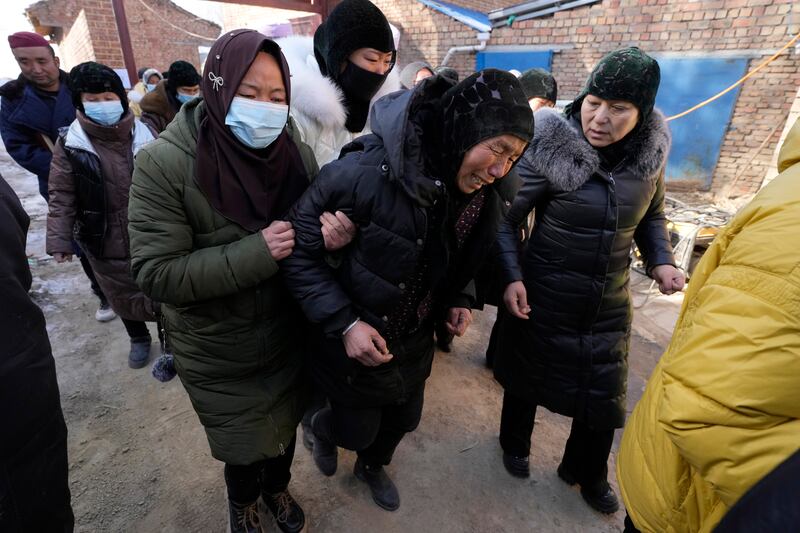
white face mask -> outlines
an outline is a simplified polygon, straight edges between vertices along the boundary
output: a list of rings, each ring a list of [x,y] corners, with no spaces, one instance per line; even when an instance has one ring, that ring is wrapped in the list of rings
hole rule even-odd
[[[240,142],[251,148],[262,149],[270,145],[281,134],[288,120],[289,106],[285,104],[279,104],[254,100],[236,96],[232,101],[225,119],[225,123]]]

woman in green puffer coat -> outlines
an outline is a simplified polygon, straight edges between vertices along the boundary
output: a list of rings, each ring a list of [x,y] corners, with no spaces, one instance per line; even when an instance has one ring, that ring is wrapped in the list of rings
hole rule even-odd
[[[257,530],[256,502],[260,495],[283,531],[300,531],[304,526],[303,512],[287,491],[297,426],[305,406],[305,383],[303,373],[302,316],[283,284],[278,261],[291,253],[295,233],[283,217],[318,171],[311,149],[300,141],[288,116],[290,89],[288,67],[277,44],[250,30],[235,30],[221,37],[210,50],[203,77],[203,98],[187,103],[159,139],[141,151],[136,160],[129,209],[132,267],[137,282],[146,294],[163,303],[163,312],[178,374],[205,429],[213,457],[224,462],[232,532]]]

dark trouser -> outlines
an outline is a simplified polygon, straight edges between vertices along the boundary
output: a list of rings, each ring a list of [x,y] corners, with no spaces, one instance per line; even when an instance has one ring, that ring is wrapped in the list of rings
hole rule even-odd
[[[98,297],[103,304],[107,304],[107,300],[102,290],[97,282],[93,269],[86,254],[81,251],[77,243],[73,242],[73,247],[79,259],[79,261],[86,276],[89,279],[92,292]]]
[[[501,302],[497,307],[496,319],[492,327],[488,344],[485,355],[486,365],[491,368],[493,365],[496,352],[499,348],[499,340],[502,334],[503,323],[508,319],[509,315],[501,298]]]
[[[630,518],[630,516],[626,514],[626,516],[624,522],[624,526],[623,533],[642,533],[635,526]]]
[[[229,499],[235,502],[244,504],[254,502],[260,494],[274,494],[285,491],[292,476],[290,471],[295,451],[295,441],[294,437],[285,450],[284,454],[248,465],[235,465],[225,464],[224,473]]]
[[[565,449],[562,461],[562,465],[575,476],[579,484],[583,486],[606,481],[608,472],[607,463],[614,437],[614,429],[596,430],[591,428],[584,423],[573,419],[571,431]],[[526,457],[530,454],[532,434],[537,406],[505,392],[501,417],[500,442],[504,452],[517,457]]]
[[[126,319],[122,317],[121,319],[130,338],[135,339],[146,337],[150,337],[150,333],[146,323],[147,322]],[[161,316],[157,314],[156,324],[159,340],[163,350],[166,351],[164,332],[161,320]]]
[[[343,406],[332,401],[330,406],[320,411],[315,422],[314,429],[321,437],[341,447],[356,451],[359,457],[367,466],[376,467],[389,464],[396,448],[406,433],[414,431],[420,422],[424,399],[424,382],[415,390],[410,392],[403,403],[374,407],[363,408]]]
[[[311,420],[315,414],[327,405],[327,399],[324,393],[320,389],[319,387],[314,385],[312,388],[309,404],[303,416],[302,422],[303,428],[311,428]]]

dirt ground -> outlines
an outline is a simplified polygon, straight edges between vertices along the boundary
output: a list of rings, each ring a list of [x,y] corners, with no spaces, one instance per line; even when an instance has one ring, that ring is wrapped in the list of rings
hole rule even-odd
[[[97,303],[77,262],[58,265],[44,253],[45,204],[37,192],[36,178],[15,166],[0,146],[0,171],[21,197],[32,221],[27,248],[34,277],[32,296],[44,310],[57,367],[63,408],[69,430],[70,477],[77,532],[223,532],[227,523],[222,465],[210,457],[205,436],[178,378],[164,385],[151,377],[149,369],[132,370],[127,367],[128,340],[120,319],[102,325],[93,318]],[[621,531],[624,512],[605,517],[587,508],[577,490],[560,481],[555,473],[569,429],[569,419],[540,410],[533,438],[532,475],[529,480],[514,479],[503,470],[497,436],[502,392],[482,360],[495,310],[478,313],[467,336],[457,340],[453,354],[437,353],[420,428],[400,444],[393,463],[388,469],[401,492],[402,506],[396,513],[385,512],[372,503],[367,488],[352,476],[354,453],[341,452],[338,474],[327,479],[315,469],[309,453],[298,444],[290,489],[305,510],[310,532],[532,532]],[[639,398],[648,375],[663,350],[669,333],[644,331],[652,322],[638,313],[630,360],[629,407]],[[667,331],[680,302],[657,311]],[[611,482],[616,489],[612,453]]]

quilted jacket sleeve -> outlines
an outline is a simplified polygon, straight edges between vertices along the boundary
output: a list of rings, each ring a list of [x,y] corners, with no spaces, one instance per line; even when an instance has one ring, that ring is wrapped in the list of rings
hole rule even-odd
[[[497,259],[501,268],[504,285],[524,279],[519,261],[519,229],[538,202],[548,192],[548,182],[546,178],[533,172],[527,160],[523,157],[517,167],[517,172],[522,181],[521,187],[514,199],[504,221],[501,222],[498,232],[496,244]]]
[[[648,273],[655,266],[666,264],[675,265],[672,247],[669,233],[667,229],[667,220],[664,213],[665,193],[665,180],[663,170],[658,178],[656,190],[645,215],[636,228],[634,238],[640,251],[642,252]]]
[[[289,219],[295,230],[295,245],[291,256],[282,261],[281,265],[285,282],[311,322],[320,323],[327,334],[337,334],[357,318],[349,297],[335,278],[332,268],[326,260],[326,254],[319,219],[323,212],[341,210],[351,215],[354,205],[354,194],[356,178],[351,167],[345,167],[336,161],[323,167],[317,178],[293,207]]]
[[[796,246],[799,204],[774,192],[772,203],[765,208],[756,207],[744,212],[714,243],[695,271],[683,313],[674,333],[674,339],[663,365],[663,396],[658,408],[660,424],[685,460],[711,485],[725,504],[731,507],[747,489],[800,447],[800,284],[800,252]]]
[[[70,162],[64,150],[63,142],[60,138],[55,145],[48,184],[49,192],[46,240],[46,252],[51,255],[56,253],[73,254],[72,240],[73,230],[77,211],[75,179]]]
[[[165,146],[154,143],[139,152],[133,174],[129,205],[129,231],[131,246],[132,270],[136,281],[144,293],[155,300],[175,305],[182,305],[230,295],[259,284],[277,273],[278,266],[259,231],[228,244],[199,249],[194,248],[193,229],[187,219],[186,210],[192,206],[184,204],[183,188],[170,180],[161,164],[174,155]],[[158,160],[153,155],[151,148],[159,148]]]

